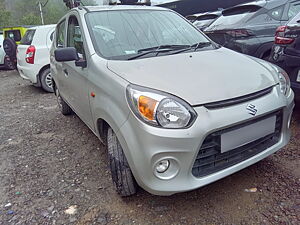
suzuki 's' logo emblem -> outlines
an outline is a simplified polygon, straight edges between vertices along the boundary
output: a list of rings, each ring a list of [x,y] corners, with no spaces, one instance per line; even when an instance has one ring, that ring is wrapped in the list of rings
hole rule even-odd
[[[250,115],[255,116],[258,110],[257,110],[255,105],[251,104],[249,104],[246,109],[248,110]]]

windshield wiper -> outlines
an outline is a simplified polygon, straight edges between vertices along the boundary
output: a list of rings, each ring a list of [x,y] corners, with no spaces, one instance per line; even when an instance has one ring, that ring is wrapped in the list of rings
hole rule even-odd
[[[155,50],[166,49],[173,49],[171,50],[181,48],[191,47],[188,45],[159,45],[161,46],[156,46],[148,48],[140,49],[139,48],[138,53],[144,52],[147,51]]]
[[[138,50],[138,54],[127,59],[129,60],[133,60],[141,57],[152,53],[156,53],[155,57],[156,56],[160,53],[169,52],[179,49],[179,50],[172,53],[170,54],[177,54],[190,50],[194,50],[195,51],[200,48],[204,48],[204,47],[212,45],[212,43],[210,42],[201,42],[191,45],[163,45],[155,47],[147,48]]]
[[[160,49],[158,50],[149,50],[149,51],[138,54],[127,59],[128,60],[133,60],[141,57],[152,53],[156,53],[155,56],[156,56],[160,53],[172,51],[172,49]]]
[[[133,60],[139,58],[148,54],[155,53],[156,53],[155,57],[156,56],[160,53],[168,52],[183,48],[189,47],[189,45],[163,45],[159,46],[149,48],[141,49],[140,49],[136,52],[140,53],[136,55],[129,58],[127,59],[129,60]]]
[[[173,54],[177,54],[182,53],[186,51],[193,50],[193,48],[195,52],[197,49],[206,47],[212,45],[212,43],[210,42],[201,42],[191,45],[187,48],[178,50],[178,51],[171,53]]]
[[[212,45],[212,43],[210,42],[200,42],[196,44],[194,44],[194,51],[198,50],[197,49],[206,47]]]

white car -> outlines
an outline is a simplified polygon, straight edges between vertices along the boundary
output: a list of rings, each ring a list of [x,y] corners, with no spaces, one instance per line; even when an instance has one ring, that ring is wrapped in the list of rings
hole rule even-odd
[[[4,66],[5,52],[3,48],[3,34],[0,34],[0,66]]]
[[[33,27],[27,30],[26,33],[17,49],[17,65],[19,73],[21,77],[30,81],[36,86],[41,87],[48,92],[53,92],[52,83],[52,78],[50,72],[50,47],[52,43],[53,35],[56,25],[47,25],[41,26]]]

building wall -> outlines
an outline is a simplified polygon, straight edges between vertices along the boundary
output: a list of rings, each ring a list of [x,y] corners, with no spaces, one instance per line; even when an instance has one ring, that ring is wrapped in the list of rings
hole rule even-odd
[[[158,6],[169,8],[185,16],[190,15],[196,13],[206,12],[211,11],[215,11],[219,9],[220,8],[226,8],[231,7],[238,4],[243,3],[250,2],[254,0],[180,0],[182,1],[178,1],[162,4]]]

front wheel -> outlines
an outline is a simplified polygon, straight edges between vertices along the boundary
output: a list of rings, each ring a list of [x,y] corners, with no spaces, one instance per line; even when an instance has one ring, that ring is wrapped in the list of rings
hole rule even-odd
[[[108,129],[107,138],[108,158],[113,182],[116,188],[118,194],[123,197],[134,195],[137,191],[137,185],[130,168],[122,148],[118,140],[116,135],[113,130],[110,128]]]
[[[57,100],[58,105],[60,110],[63,115],[70,115],[74,112],[73,111],[70,107],[63,99],[60,95],[59,91],[57,87],[55,87],[55,93]]]

